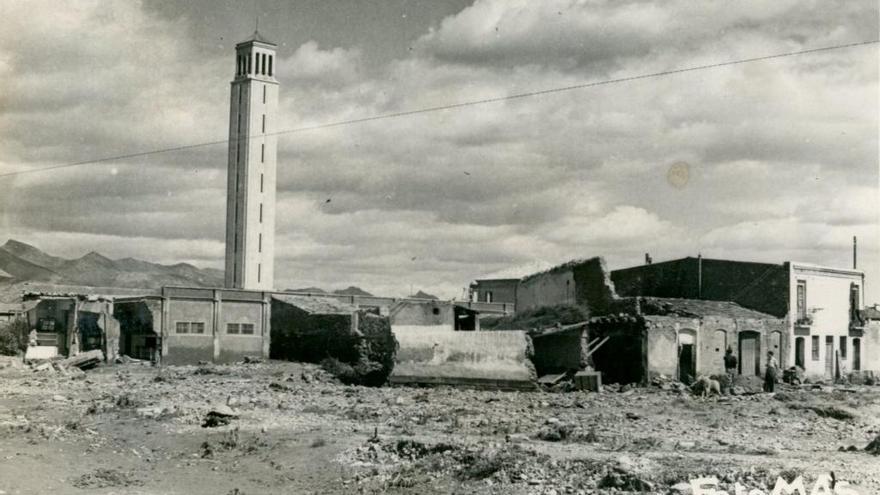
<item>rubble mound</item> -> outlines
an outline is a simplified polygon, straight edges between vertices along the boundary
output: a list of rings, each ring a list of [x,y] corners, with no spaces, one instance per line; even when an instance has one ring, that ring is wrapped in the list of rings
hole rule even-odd
[[[73,481],[73,485],[77,488],[84,489],[93,489],[117,487],[142,486],[145,482],[127,473],[113,469],[108,469],[100,468],[92,472],[85,474],[77,478]]]

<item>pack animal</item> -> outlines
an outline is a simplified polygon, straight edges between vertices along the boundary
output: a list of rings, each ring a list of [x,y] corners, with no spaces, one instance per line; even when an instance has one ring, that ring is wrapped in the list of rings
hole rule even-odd
[[[691,387],[692,391],[696,394],[702,397],[706,397],[713,393],[717,395],[721,395],[721,390],[720,383],[716,380],[710,378],[700,374]]]

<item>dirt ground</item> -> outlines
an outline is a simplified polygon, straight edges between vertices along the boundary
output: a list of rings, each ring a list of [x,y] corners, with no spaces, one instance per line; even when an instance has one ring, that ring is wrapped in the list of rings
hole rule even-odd
[[[0,494],[145,494],[408,493],[496,493],[513,494],[688,493],[683,482],[702,476],[717,476],[723,488],[734,494],[733,482],[769,492],[777,477],[804,476],[808,492],[817,476],[832,472],[864,495],[880,494],[880,457],[863,450],[880,432],[880,387],[820,387],[813,389],[789,389],[776,393],[702,399],[678,391],[643,388],[597,393],[498,392],[433,388],[366,388],[339,385],[315,366],[274,362],[226,366],[154,368],[140,363],[102,367],[72,377],[10,366],[0,369]],[[211,410],[222,425],[202,427]]]

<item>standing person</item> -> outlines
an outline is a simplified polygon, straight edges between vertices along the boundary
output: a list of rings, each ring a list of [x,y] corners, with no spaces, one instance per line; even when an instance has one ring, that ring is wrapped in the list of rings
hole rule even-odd
[[[738,362],[737,358],[734,354],[730,345],[726,350],[724,358],[724,365],[727,377],[728,377],[729,387],[734,387],[734,381],[737,371]]]
[[[777,377],[778,363],[774,355],[773,351],[768,351],[765,373],[764,388],[764,392],[774,392],[774,389]]]

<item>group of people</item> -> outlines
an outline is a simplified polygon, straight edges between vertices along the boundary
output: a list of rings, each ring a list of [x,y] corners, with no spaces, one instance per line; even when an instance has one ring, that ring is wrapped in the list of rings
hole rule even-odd
[[[773,351],[768,351],[765,368],[763,388],[764,392],[774,392],[778,376],[778,369],[779,365]],[[731,347],[728,347],[725,354],[724,359],[725,370],[729,380],[731,387],[737,374],[738,364],[738,360]]]

